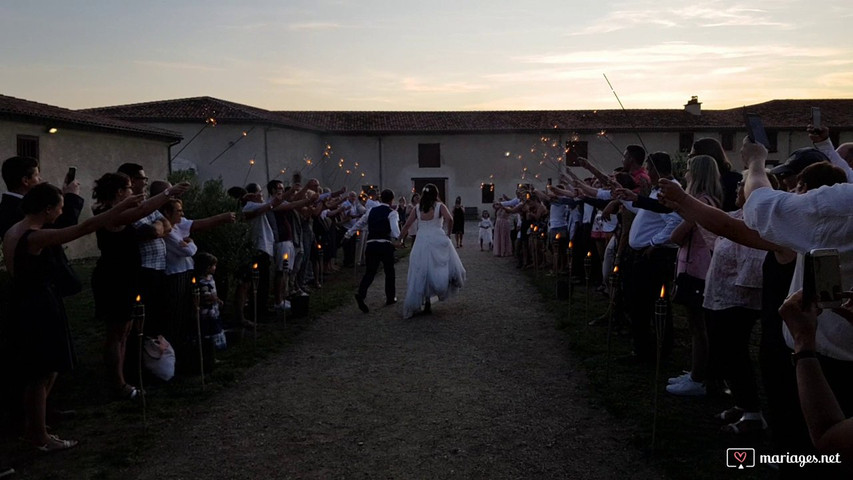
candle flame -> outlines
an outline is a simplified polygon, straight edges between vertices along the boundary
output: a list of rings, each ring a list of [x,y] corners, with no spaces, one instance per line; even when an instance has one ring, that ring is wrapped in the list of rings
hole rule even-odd
[[[258,264],[256,263],[254,263],[252,267],[255,270],[259,269],[258,268]]]
[[[141,295],[137,295],[136,297],[136,301],[137,303],[141,301]]]
[[[288,253],[284,253],[283,258],[286,262],[288,260],[289,256],[289,254]]]
[[[317,246],[318,249],[322,249],[322,245],[318,243]]]
[[[660,293],[660,298],[663,299],[665,294],[665,285],[662,285]]]
[[[555,237],[556,240],[559,240],[561,238],[560,233],[557,233]]]
[[[591,258],[591,251],[588,251],[587,255],[585,255],[589,258]]]
[[[196,278],[194,277],[193,276],[191,282],[194,286],[196,283]]]
[[[568,245],[568,248],[571,248],[569,249],[573,248],[573,244],[571,240]]]
[[[613,273],[618,273],[618,266],[614,266]]]

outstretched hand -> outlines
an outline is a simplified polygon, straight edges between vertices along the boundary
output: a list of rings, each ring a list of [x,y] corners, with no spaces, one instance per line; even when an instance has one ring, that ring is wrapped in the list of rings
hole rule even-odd
[[[136,207],[140,205],[144,199],[144,194],[138,194],[129,196],[114,206],[113,208],[121,211]]]
[[[629,189],[622,187],[618,187],[613,190],[613,197],[619,200],[631,201],[632,203],[638,199],[638,194]]]
[[[824,126],[814,127],[813,125],[809,124],[806,129],[809,135],[809,138],[812,143],[818,143],[825,140],[829,137],[829,128]]]
[[[796,352],[803,351],[814,351],[815,347],[815,338],[817,326],[817,318],[821,311],[813,302],[803,306],[803,293],[801,289],[789,296],[779,309],[779,313],[787,326],[794,340],[794,348]]]
[[[744,136],[743,145],[741,151],[741,156],[745,169],[749,169],[752,164],[760,163],[761,168],[763,169],[766,160],[768,156],[767,148],[762,144],[751,141],[748,136]]]

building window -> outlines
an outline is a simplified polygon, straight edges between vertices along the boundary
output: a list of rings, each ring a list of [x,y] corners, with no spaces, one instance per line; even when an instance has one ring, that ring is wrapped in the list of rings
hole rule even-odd
[[[420,168],[438,168],[441,166],[440,157],[440,143],[432,143],[428,144],[418,144],[418,160]]]
[[[679,152],[689,152],[692,147],[694,139],[694,132],[681,132],[679,135]]]
[[[730,132],[721,133],[721,144],[724,150],[729,151],[734,150],[734,133]]]
[[[481,184],[481,203],[490,204],[494,203],[494,184],[489,183]]]
[[[39,139],[37,136],[17,135],[17,155],[20,156],[31,157],[37,159],[39,158]]]
[[[774,130],[767,130],[766,132],[768,139],[770,145],[767,152],[773,153],[778,152],[778,146],[777,142],[778,138],[778,132]]]

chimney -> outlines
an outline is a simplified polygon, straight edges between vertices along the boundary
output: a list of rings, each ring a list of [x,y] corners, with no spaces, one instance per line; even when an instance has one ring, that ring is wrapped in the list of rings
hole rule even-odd
[[[684,105],[685,111],[695,116],[701,116],[701,104],[698,100],[698,96],[692,96],[690,100]]]

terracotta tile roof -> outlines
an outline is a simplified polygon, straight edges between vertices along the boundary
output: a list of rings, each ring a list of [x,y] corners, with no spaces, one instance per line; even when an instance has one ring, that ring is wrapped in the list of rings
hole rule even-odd
[[[507,111],[271,111],[209,97],[188,98],[88,109],[82,111],[131,121],[148,122],[199,122],[212,117],[218,122],[234,122],[270,124],[299,129],[341,134],[398,134],[429,133],[433,134],[480,133],[541,132],[553,129],[583,133],[593,133],[601,130],[616,131],[629,131],[635,129],[646,131],[731,131],[743,129],[743,107],[724,110],[704,110],[698,117],[681,109],[575,110]],[[775,100],[745,107],[748,111],[761,114],[767,128],[786,129],[802,129],[810,120],[810,106],[821,106],[823,122],[837,130],[853,130],[853,99],[820,99],[816,100]]]
[[[287,114],[277,113],[262,109],[210,97],[197,97],[96,108],[85,109],[81,111],[118,118],[129,121],[158,122],[202,122],[213,117],[217,123],[257,123],[278,125],[298,129],[314,129],[310,126],[289,119]]]
[[[0,95],[0,118],[43,124],[59,128],[66,127],[101,131],[120,132],[133,135],[158,137],[172,142],[181,138],[181,134],[164,129],[93,114],[71,110],[63,108],[8,96]]]
[[[504,132],[540,132],[555,128],[585,133],[603,130],[615,131],[638,129],[645,131],[664,130],[672,131],[743,130],[743,107],[724,110],[704,110],[698,117],[680,109],[579,110],[529,111],[413,112],[301,111],[280,112],[290,118],[328,132],[346,134],[375,133],[473,133]],[[823,123],[841,130],[853,130],[853,99],[775,100],[745,107],[747,111],[761,114],[767,128],[800,129],[810,122],[812,106],[821,107]]]

